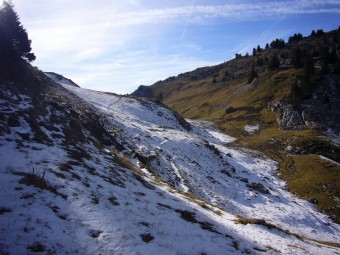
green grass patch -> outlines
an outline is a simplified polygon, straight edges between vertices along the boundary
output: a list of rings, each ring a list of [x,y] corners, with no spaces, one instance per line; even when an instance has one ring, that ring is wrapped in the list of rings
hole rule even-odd
[[[327,160],[323,159],[318,155],[312,154],[307,155],[287,156],[280,161],[280,170],[284,179],[287,181],[287,186],[290,191],[297,194],[300,197],[308,200],[315,204],[316,207],[321,211],[329,215],[335,222],[340,223],[340,206],[339,202],[340,186],[340,166]]]

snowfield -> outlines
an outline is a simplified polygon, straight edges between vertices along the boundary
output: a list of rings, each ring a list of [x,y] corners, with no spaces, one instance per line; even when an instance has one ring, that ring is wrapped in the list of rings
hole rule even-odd
[[[170,110],[149,101],[89,90],[63,84],[67,90],[90,104],[99,116],[105,116],[107,129],[115,132],[115,139],[121,146],[120,151],[113,146],[98,146],[90,140],[74,145],[65,145],[66,134],[61,123],[56,123],[53,129],[41,129],[52,143],[46,144],[32,141],[26,138],[32,136],[31,126],[25,118],[1,135],[0,148],[1,183],[0,190],[0,254],[34,254],[38,252],[46,254],[250,254],[339,254],[340,227],[315,209],[313,205],[297,198],[285,189],[285,183],[276,176],[277,163],[254,151],[237,149],[229,146],[235,139],[219,132],[208,122],[190,121],[190,129]],[[8,100],[0,99],[0,113],[5,116],[32,108],[31,99],[24,95],[18,96],[1,87]],[[41,121],[47,121],[54,115],[67,118],[51,108]]]

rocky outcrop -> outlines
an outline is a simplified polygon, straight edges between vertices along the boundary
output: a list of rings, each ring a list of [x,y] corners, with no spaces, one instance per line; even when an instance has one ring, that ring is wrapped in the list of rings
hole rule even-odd
[[[145,97],[150,98],[154,97],[154,95],[152,89],[151,90],[150,86],[140,85],[137,90],[134,91],[131,95],[131,96],[140,97]]]
[[[277,121],[280,127],[281,127],[285,129],[301,129],[305,128],[305,126],[300,112],[296,109],[295,110],[291,104],[290,105],[290,101],[287,97],[286,99],[280,100],[276,102],[272,105],[270,106],[271,110],[276,112],[277,114]]]
[[[340,131],[340,121],[339,123],[340,115],[340,76],[334,75],[328,75],[318,87],[311,98],[307,100],[301,100],[299,107],[293,107],[291,103],[291,99],[287,97],[274,103],[274,104],[270,106],[271,110],[277,112],[277,121],[280,126],[285,129],[309,129],[326,130],[330,128],[338,132]]]
[[[45,72],[45,76],[46,75],[54,81],[62,85],[67,85],[77,87],[81,87],[78,85],[70,79],[67,78],[62,75],[58,74],[54,72]]]

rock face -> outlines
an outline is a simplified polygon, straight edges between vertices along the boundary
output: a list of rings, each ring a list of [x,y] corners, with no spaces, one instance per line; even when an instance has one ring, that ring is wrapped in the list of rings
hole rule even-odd
[[[311,99],[305,100],[301,100],[299,107],[294,108],[291,104],[291,98],[285,98],[274,103],[270,108],[277,113],[277,121],[280,126],[285,129],[311,129],[326,130],[330,128],[338,132],[340,131],[340,88],[340,77],[335,75],[328,75],[315,91]]]
[[[132,93],[131,95],[137,97],[143,97],[152,98],[154,96],[152,90],[149,86],[141,85],[140,85],[137,90]]]

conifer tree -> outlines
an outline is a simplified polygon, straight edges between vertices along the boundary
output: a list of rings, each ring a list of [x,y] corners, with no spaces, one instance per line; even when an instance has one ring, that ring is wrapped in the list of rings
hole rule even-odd
[[[291,100],[292,106],[296,109],[300,106],[300,102],[302,95],[302,93],[297,80],[295,80],[291,87],[290,96],[291,94]]]
[[[15,56],[23,58],[29,62],[36,60],[35,54],[31,52],[31,40],[29,40],[26,30],[21,23],[19,17],[15,11],[13,4],[9,1],[4,1],[2,6],[0,10],[0,43],[1,48],[5,50],[13,56]]]
[[[272,55],[270,58],[268,67],[270,68],[268,69],[273,69],[271,70],[279,68],[280,64],[280,61],[278,57],[276,56],[278,55]]]
[[[311,97],[312,93],[312,77],[314,73],[314,68],[312,60],[310,56],[308,55],[307,55],[304,60],[303,77],[302,86],[302,90],[304,98],[307,99]]]
[[[300,48],[298,48],[294,50],[292,55],[291,64],[293,64],[295,68],[299,68],[303,66],[303,64],[302,60],[303,54]]]
[[[257,73],[255,69],[255,63],[253,63],[251,67],[251,71],[249,76],[248,79],[248,83],[250,83],[257,77]]]
[[[296,33],[292,36],[290,36],[288,42],[290,43],[299,41],[303,39],[303,37],[301,33],[296,34]]]
[[[270,47],[274,49],[283,49],[285,47],[285,43],[283,39],[275,39],[277,40],[273,40],[270,44]]]

